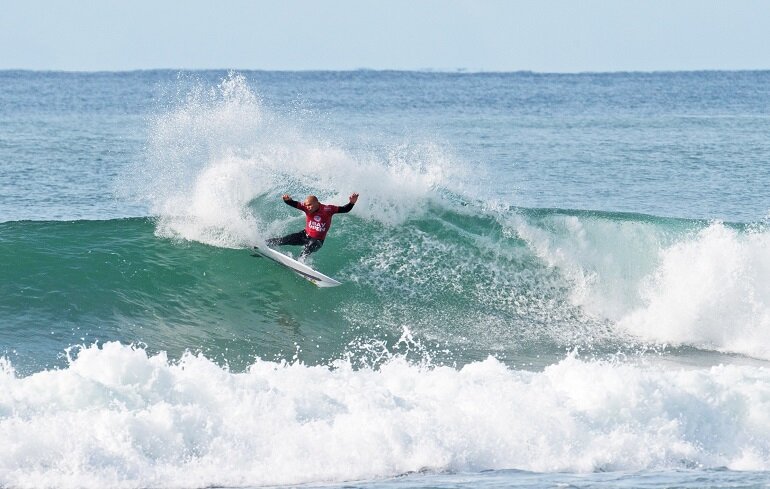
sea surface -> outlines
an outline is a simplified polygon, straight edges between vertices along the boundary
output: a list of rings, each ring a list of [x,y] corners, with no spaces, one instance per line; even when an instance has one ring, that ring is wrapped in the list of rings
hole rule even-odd
[[[0,71],[0,488],[180,488],[292,486],[315,488],[770,488],[770,72],[595,73],[587,74],[382,72],[154,71],[83,73]],[[353,191],[362,195],[351,213],[336,216],[326,243],[307,263],[344,283],[324,290],[268,260],[251,256],[252,245],[303,228],[303,215],[282,203],[281,195],[318,195],[322,202],[344,205]]]

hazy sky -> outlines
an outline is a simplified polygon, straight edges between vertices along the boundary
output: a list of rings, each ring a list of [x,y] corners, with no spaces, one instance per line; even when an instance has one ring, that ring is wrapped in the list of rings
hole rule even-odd
[[[326,0],[222,1],[106,0],[0,0],[0,69],[75,70],[125,70],[159,68],[186,69],[219,68],[278,70],[336,69],[413,69],[507,71],[529,70],[543,72],[688,70],[707,69],[770,69],[770,0],[586,0],[535,0],[529,1],[477,0]]]

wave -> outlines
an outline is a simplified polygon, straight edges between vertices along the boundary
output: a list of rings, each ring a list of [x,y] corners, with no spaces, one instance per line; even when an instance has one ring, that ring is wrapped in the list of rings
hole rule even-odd
[[[770,375],[765,367],[721,366],[708,369],[670,369],[647,365],[583,360],[572,355],[540,372],[510,369],[493,357],[458,368],[421,366],[393,356],[377,369],[357,368],[342,360],[328,366],[311,366],[296,362],[256,361],[241,373],[234,373],[199,354],[186,354],[178,361],[169,361],[165,353],[153,355],[141,348],[111,343],[71,350],[67,367],[18,378],[9,360],[0,361],[0,384],[5,394],[0,401],[0,431],[6,454],[0,461],[0,485],[18,487],[232,487],[385,478],[414,471],[450,472],[513,468],[541,472],[574,472],[725,467],[736,470],[770,470],[768,424]]]
[[[158,224],[145,218],[103,221],[0,223],[3,236],[2,323],[14,341],[39,343],[55,353],[72,344],[91,340],[137,342],[178,355],[190,348],[236,366],[246,366],[255,358],[285,358],[300,350],[305,362],[324,364],[355,350],[368,362],[367,349],[375,341],[392,347],[407,327],[439,363],[467,363],[493,354],[502,359],[558,358],[575,346],[601,354],[679,346],[770,359],[767,334],[770,306],[767,250],[769,235],[763,227],[607,213],[533,209],[486,209],[464,205],[458,210],[433,205],[395,228],[353,213],[340,217],[326,246],[313,257],[313,265],[346,283],[343,288],[321,291],[271,262],[251,257],[247,251],[158,236]],[[267,200],[251,208],[256,214],[271,206],[285,207],[287,231],[303,223],[289,208]]]
[[[300,351],[304,362],[325,364],[354,350],[364,356],[372,343],[393,347],[407,327],[431,353],[433,361],[462,364],[495,355],[502,360],[558,358],[575,347],[600,353],[681,347],[770,359],[770,297],[768,231],[765,224],[736,224],[606,212],[519,208],[484,192],[485,173],[431,140],[351,145],[326,139],[296,111],[285,114],[270,110],[241,75],[231,74],[215,87],[195,84],[151,119],[146,156],[118,181],[119,194],[145,203],[153,217],[99,221],[0,223],[3,269],[0,320],[16,343],[42,345],[44,361],[36,349],[16,362],[33,370],[64,362],[50,357],[70,345],[96,340],[147,344],[151,350],[180,355],[189,348],[242,369],[256,358],[285,358]],[[351,214],[338,216],[324,248],[312,256],[311,265],[347,283],[344,287],[322,292],[269,262],[252,259],[243,247],[303,227],[299,214],[281,203],[280,194],[318,194],[324,202],[344,203],[352,190],[362,197]]]
[[[344,203],[347,193],[358,190],[362,196],[350,226],[367,247],[361,247],[348,231],[345,241],[346,263],[354,256],[359,261],[343,271],[351,280],[372,285],[385,301],[365,301],[380,308],[358,307],[354,314],[397,316],[388,321],[435,330],[437,324],[456,324],[458,315],[478,319],[463,322],[456,332],[490,349],[497,339],[508,343],[525,340],[542,341],[546,328],[561,346],[566,337],[595,339],[608,322],[623,332],[653,342],[683,344],[769,357],[768,344],[753,340],[768,324],[768,296],[759,275],[747,276],[747,271],[762,262],[763,231],[750,234],[714,223],[710,229],[724,229],[737,248],[754,248],[746,262],[718,271],[720,255],[704,256],[705,249],[695,250],[686,258],[661,256],[677,243],[698,241],[692,234],[704,229],[705,223],[631,215],[512,210],[487,194],[483,170],[452,155],[446,147],[429,140],[357,145],[346,144],[357,136],[349,134],[339,143],[320,136],[297,108],[283,113],[269,110],[242,76],[232,73],[213,89],[199,84],[156,117],[151,125],[147,160],[137,166],[128,184],[158,217],[156,234],[236,249],[286,231],[293,215],[280,207],[278,196],[286,192],[301,196],[312,192],[331,202]],[[682,306],[662,321],[671,302],[694,302],[673,290],[678,280],[697,281],[699,273],[734,274],[737,279],[726,308],[741,310],[727,316],[697,305],[686,315]],[[705,258],[702,268],[683,269],[667,276],[658,267]],[[693,301],[716,303],[718,311],[725,308],[724,298],[710,299],[717,289],[715,285]],[[731,341],[736,320],[747,341]],[[419,317],[406,313],[416,307],[423,309]],[[433,334],[440,342],[446,332]],[[531,335],[534,322],[539,332]],[[588,330],[577,324],[589,322]]]

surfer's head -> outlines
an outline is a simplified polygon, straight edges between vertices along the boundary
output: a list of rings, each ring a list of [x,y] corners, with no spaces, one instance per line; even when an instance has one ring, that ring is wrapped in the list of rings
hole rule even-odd
[[[317,197],[313,195],[308,195],[305,200],[304,203],[305,207],[312,213],[316,212],[319,208],[320,204]]]

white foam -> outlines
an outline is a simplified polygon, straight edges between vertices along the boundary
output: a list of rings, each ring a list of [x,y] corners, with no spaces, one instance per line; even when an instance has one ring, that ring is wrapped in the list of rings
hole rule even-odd
[[[651,224],[634,220],[623,221],[567,215],[554,215],[545,220],[530,222],[521,217],[515,216],[511,224],[517,235],[527,241],[533,251],[549,266],[559,268],[571,285],[571,301],[582,308],[589,314],[618,320],[630,309],[640,303],[638,284],[655,266],[659,247],[671,239],[666,234],[666,230],[658,228]]]
[[[567,359],[538,373],[512,370],[492,358],[460,368],[414,366],[396,357],[380,368],[355,370],[343,361],[331,367],[256,361],[246,373],[232,373],[201,356],[187,354],[178,362],[169,362],[164,354],[150,356],[142,349],[110,343],[81,350],[69,367],[17,378],[9,367],[0,371],[0,433],[3,455],[0,459],[0,485],[18,487],[195,487],[285,484],[389,477],[416,469],[464,471],[512,468],[544,472],[713,467],[758,470],[770,470],[770,372],[766,368],[730,366],[699,370],[678,370]]]
[[[158,234],[228,247],[239,247],[265,237],[286,223],[269,226],[249,204],[262,197],[278,208],[282,205],[280,195],[288,192],[300,201],[308,193],[317,194],[322,201],[342,205],[346,203],[351,192],[359,192],[362,196],[356,208],[356,216],[388,225],[394,225],[421,214],[426,201],[440,197],[440,191],[467,179],[462,166],[453,162],[444,149],[428,140],[379,148],[376,152],[359,149],[354,152],[334,145],[301,129],[303,122],[269,111],[241,75],[232,73],[216,87],[208,89],[200,84],[180,99],[172,109],[162,111],[152,120],[146,160],[137,165],[124,184],[136,198],[146,203],[152,215],[158,217]]]
[[[517,234],[528,242],[533,251],[547,264],[560,270],[571,287],[571,301],[589,314],[611,320],[621,332],[628,332],[646,341],[694,346],[770,359],[770,232],[761,228],[738,230],[719,222],[699,226],[701,230],[673,229],[670,222],[612,219],[600,217],[556,215],[534,223],[520,217],[513,220],[512,226]]]
[[[659,263],[654,272],[644,280],[639,288],[644,304],[631,311],[619,322],[620,326],[640,336],[661,342],[682,343],[725,351],[736,352],[770,360],[770,233],[761,231],[739,232],[720,223],[713,223],[693,237],[661,250]]]

